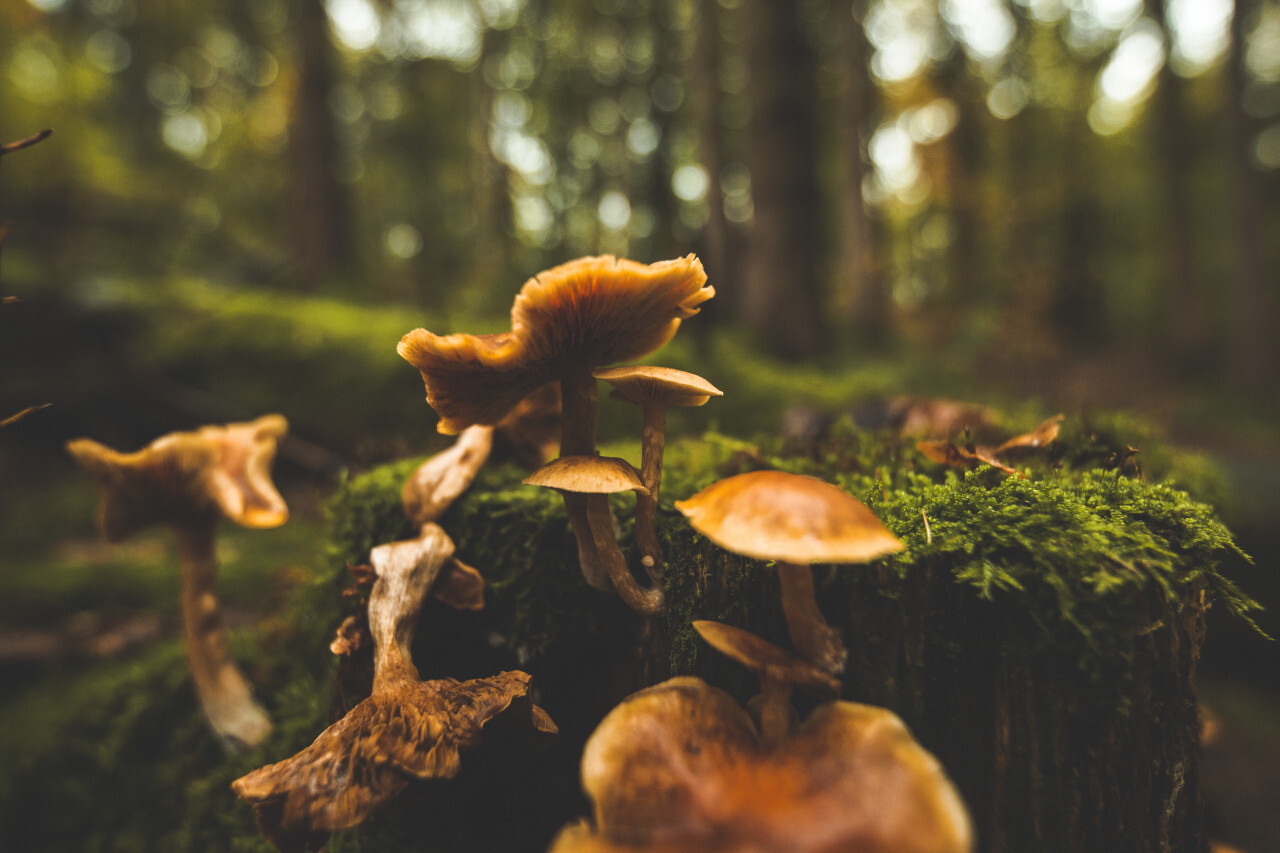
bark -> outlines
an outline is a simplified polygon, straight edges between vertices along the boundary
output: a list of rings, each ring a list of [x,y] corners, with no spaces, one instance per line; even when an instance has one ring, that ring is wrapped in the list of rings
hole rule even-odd
[[[817,354],[822,346],[818,266],[819,196],[814,168],[817,158],[814,91],[815,58],[800,29],[796,4],[754,0],[748,4],[752,99],[750,163],[754,217],[749,246],[749,263],[744,280],[743,321],[774,355],[799,360]]]

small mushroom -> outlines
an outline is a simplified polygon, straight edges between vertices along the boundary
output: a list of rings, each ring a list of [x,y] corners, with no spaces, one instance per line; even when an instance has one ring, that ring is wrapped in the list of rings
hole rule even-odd
[[[790,698],[793,687],[800,686],[827,698],[837,696],[841,683],[830,674],[749,632],[726,624],[707,620],[692,621],[693,628],[712,646],[756,673],[761,682],[760,732],[762,743],[769,747],[782,740],[789,733],[792,710]]]
[[[632,366],[598,370],[592,375],[614,386],[610,396],[641,406],[643,414],[641,478],[648,492],[638,494],[635,513],[637,542],[650,575],[656,582],[661,578],[663,556],[656,532],[656,517],[665,441],[665,419],[668,406],[698,407],[703,405],[713,396],[722,396],[722,392],[703,378],[688,372],[656,366]]]
[[[782,605],[792,640],[802,657],[834,675],[842,672],[847,654],[838,632],[827,623],[817,606],[810,563],[862,563],[905,547],[865,505],[834,486],[812,477],[771,470],[746,473],[720,480],[687,500],[674,502],[696,530],[726,550],[755,559],[776,561],[781,587]]]
[[[417,526],[438,520],[452,504],[470,485],[489,456],[492,446],[494,427],[474,425],[462,431],[452,446],[426,460],[407,480],[402,490],[402,502],[406,517]]]
[[[551,380],[560,382],[563,414],[560,455],[595,455],[596,381],[590,372],[600,366],[637,359],[670,341],[683,319],[698,313],[700,304],[715,295],[695,255],[647,265],[607,256],[581,258],[545,271],[526,282],[513,303],[511,332],[487,335],[456,334],[440,336],[419,328],[404,335],[396,350],[422,373],[429,404],[442,416],[437,429],[451,435],[473,424],[498,424],[519,402]],[[608,574],[595,552],[582,497],[566,492],[565,505],[577,541],[582,571],[590,584],[600,589],[608,589]]]
[[[378,573],[368,601],[369,625],[375,645],[375,672],[372,694],[318,736],[312,744],[289,759],[253,771],[231,784],[237,796],[254,806],[262,834],[282,851],[300,851],[322,841],[325,834],[357,825],[398,794],[414,779],[453,778],[461,768],[460,752],[479,744],[485,724],[500,717],[515,722],[533,736],[555,734],[555,724],[530,698],[530,675],[517,671],[461,682],[450,678],[420,681],[410,648],[423,598],[434,586],[454,556],[454,545],[442,528],[428,522],[417,540],[380,546],[370,552],[370,562]]]
[[[609,713],[588,740],[582,758],[582,784],[593,805],[594,828],[582,823],[567,827],[554,842],[549,853],[725,853],[966,853],[972,847],[972,831],[963,803],[937,760],[914,740],[901,720],[888,709],[848,702],[825,702],[791,735],[771,746],[761,747],[751,721],[729,695],[696,678],[682,676],[634,694]]]
[[[175,533],[182,577],[182,607],[186,653],[200,703],[213,729],[232,746],[249,747],[258,743],[270,729],[270,721],[251,696],[249,685],[230,656],[226,629],[217,596],[215,534],[220,515],[248,528],[269,528],[284,524],[289,510],[269,477],[278,439],[287,432],[287,422],[280,415],[267,415],[250,422],[208,427],[164,436],[135,453],[120,453],[89,439],[78,439],[66,445],[73,458],[98,482],[102,492],[98,513],[100,527],[108,541],[120,542],[142,528],[158,524],[170,527]]]
[[[639,585],[629,569],[614,532],[607,494],[630,490],[643,494],[646,490],[637,471],[626,461],[618,458],[593,456],[562,456],[534,472],[523,483],[552,488],[560,492],[584,496],[588,525],[596,551],[607,570],[613,585],[625,603],[643,615],[652,616],[664,613],[664,595],[661,586],[646,588]]]

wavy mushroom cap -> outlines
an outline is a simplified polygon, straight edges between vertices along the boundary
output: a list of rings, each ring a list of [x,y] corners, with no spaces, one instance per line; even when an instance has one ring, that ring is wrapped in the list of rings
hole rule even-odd
[[[270,479],[270,469],[279,439],[287,433],[288,423],[281,415],[268,415],[249,422],[203,427],[194,431],[172,433],[133,453],[121,453],[89,439],[77,439],[67,444],[68,452],[103,488],[98,520],[106,537],[113,542],[122,540],[144,527],[221,514],[240,525],[252,528],[273,528],[288,521],[288,507]]]
[[[647,265],[609,255],[583,258],[549,269],[526,282],[513,303],[511,332],[490,335],[437,335],[419,328],[404,335],[396,350],[422,373],[428,401],[440,416],[439,431],[453,434],[473,424],[496,425],[521,399],[576,365],[583,369],[639,358],[670,341],[683,319],[698,312],[700,304],[715,295],[699,260],[693,255]]]
[[[583,787],[594,802],[595,838],[578,827],[563,834],[554,853],[577,851],[682,851],[700,849],[712,853],[815,853],[856,850],[862,853],[963,853],[971,849],[971,829],[964,805],[936,759],[913,740],[901,719],[886,709],[844,701],[822,704],[796,732],[768,751],[760,747],[750,720],[727,694],[695,678],[677,678],[633,695],[608,714],[587,743],[582,762]]]
[[[524,485],[533,485],[557,489],[561,491],[577,493],[608,494],[632,490],[645,494],[649,493],[635,468],[624,459],[612,457],[573,455],[558,458],[535,471],[522,481]]]
[[[231,783],[236,795],[256,808],[262,833],[270,840],[302,833],[332,832],[354,826],[395,797],[412,779],[453,778],[461,767],[460,751],[477,746],[486,723],[506,717],[533,735],[555,735],[556,728],[550,717],[530,700],[530,675],[516,670],[496,676],[466,681],[440,679],[403,685],[397,691],[363,700],[294,757],[256,770]]]
[[[612,397],[636,404],[662,403],[666,405],[696,407],[704,404],[713,396],[723,396],[723,392],[698,375],[676,369],[656,366],[638,365],[596,370],[593,374],[595,378],[606,382],[613,386]]]
[[[811,477],[770,470],[745,473],[720,480],[690,498],[674,503],[696,530],[728,551],[757,559],[783,561],[796,564],[865,562],[905,547],[865,505],[833,485]]]

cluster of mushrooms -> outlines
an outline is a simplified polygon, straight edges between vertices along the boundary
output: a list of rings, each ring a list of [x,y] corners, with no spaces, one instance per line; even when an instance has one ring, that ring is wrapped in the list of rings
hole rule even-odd
[[[663,367],[615,367],[662,347],[714,292],[696,256],[646,265],[609,256],[583,258],[548,270],[527,282],[515,299],[510,333],[436,335],[420,328],[403,336],[397,351],[420,371],[441,432],[458,436],[453,446],[428,460],[404,485],[404,509],[420,536],[371,549],[367,625],[376,652],[372,693],[297,755],[247,774],[232,785],[237,795],[254,806],[263,834],[282,851],[310,849],[334,830],[355,826],[416,779],[448,778],[459,772],[460,752],[477,744],[487,721],[507,717],[534,739],[554,736],[557,726],[530,698],[530,676],[518,671],[470,681],[420,680],[409,651],[420,608],[428,593],[462,610],[483,607],[483,575],[460,561],[439,519],[486,462],[496,428],[540,419],[543,431],[520,430],[534,460],[546,448],[546,401],[560,395],[560,454],[524,480],[562,493],[585,581],[649,618],[664,613],[663,556],[656,529],[667,406],[699,406],[722,393],[703,378]],[[971,849],[971,829],[963,803],[938,763],[889,710],[838,700],[846,648],[817,608],[810,563],[862,563],[904,547],[864,505],[817,478],[760,470],[728,478],[675,505],[697,531],[726,550],[775,564],[794,654],[734,626],[704,621],[692,625],[708,644],[756,672],[762,689],[752,716],[724,692],[695,677],[678,677],[632,695],[607,716],[586,744],[581,781],[595,808],[592,819],[565,828],[551,845],[553,853],[740,851],[962,853]],[[167,523],[176,530],[183,572],[187,651],[201,703],[215,731],[234,747],[258,744],[271,726],[229,657],[213,584],[213,533],[219,513],[249,527],[282,524],[288,513],[267,472],[285,421],[276,414],[252,422],[171,435],[134,454],[120,454],[82,438],[69,450],[104,488],[99,521],[112,542],[149,523]],[[596,454],[597,380],[611,384],[612,396],[643,407],[642,468]],[[635,491],[635,569],[618,541],[608,494]],[[801,724],[789,700],[796,686],[826,700]],[[359,642],[359,632],[344,624],[332,648],[339,654]]]

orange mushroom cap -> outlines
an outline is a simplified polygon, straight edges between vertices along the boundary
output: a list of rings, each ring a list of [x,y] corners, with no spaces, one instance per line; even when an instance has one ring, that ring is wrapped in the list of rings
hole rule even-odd
[[[103,496],[99,511],[100,524],[108,541],[118,542],[147,526],[220,513],[239,525],[256,529],[280,526],[288,519],[288,507],[270,479],[270,468],[279,438],[285,435],[289,426],[283,417],[273,413],[248,422],[203,427],[198,430],[168,434],[135,453],[121,453],[89,439],[76,439],[66,446],[75,459],[101,485]]]
[[[850,702],[823,703],[795,732],[771,749],[761,749],[749,718],[728,695],[696,678],[676,678],[633,695],[608,714],[586,744],[582,762],[583,787],[594,803],[595,840],[579,826],[564,833],[552,853],[625,851],[733,853],[825,853],[854,849],[863,853],[964,853],[972,847],[971,828],[963,803],[936,759],[913,739],[903,722],[887,709]]]
[[[905,547],[865,505],[829,483],[811,477],[770,470],[741,474],[718,481],[687,500],[674,502],[695,529],[728,551],[757,559],[782,561],[796,564],[864,562]]]
[[[403,336],[396,351],[422,372],[428,401],[441,417],[438,430],[453,434],[472,424],[496,424],[521,400],[542,385],[557,378],[571,364],[593,367],[639,358],[670,341],[683,319],[697,313],[699,305],[714,295],[701,264],[694,255],[647,265],[609,255],[577,259],[539,274],[525,283],[512,305],[512,331],[490,335],[453,334],[441,336],[419,328]]]
[[[596,379],[602,380],[613,386],[611,397],[642,405],[655,402],[678,406],[695,407],[703,405],[713,396],[723,396],[723,392],[702,377],[681,370],[656,366],[637,365],[596,370],[592,373]]]
[[[632,490],[646,494],[647,490],[634,467],[623,458],[574,455],[560,457],[536,470],[521,482],[526,485],[533,485],[557,489],[563,491],[590,494],[608,494]]]

